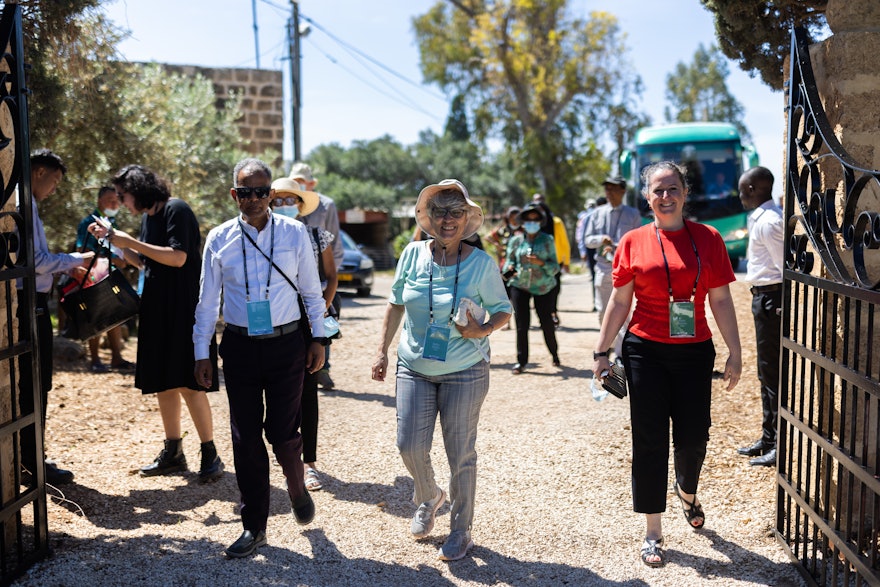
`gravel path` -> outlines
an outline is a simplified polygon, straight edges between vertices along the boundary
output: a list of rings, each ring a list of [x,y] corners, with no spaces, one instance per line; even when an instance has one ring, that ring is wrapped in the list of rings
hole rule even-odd
[[[704,531],[690,531],[671,491],[663,522],[669,561],[664,569],[649,569],[640,562],[637,551],[644,535],[644,517],[632,512],[630,486],[630,434],[627,402],[611,397],[596,403],[588,391],[589,354],[598,331],[597,314],[584,311],[592,299],[585,275],[570,275],[563,280],[559,336],[563,369],[553,368],[537,329],[531,332],[533,365],[518,377],[509,372],[515,360],[515,333],[511,329],[493,334],[492,386],[482,412],[478,442],[479,470],[472,556],[451,564],[437,560],[436,552],[448,532],[448,504],[441,509],[433,535],[416,542],[409,534],[412,483],[395,449],[394,380],[379,384],[368,379],[390,279],[379,276],[372,298],[344,298],[343,339],[333,344],[333,374],[338,390],[322,392],[318,466],[325,489],[314,493],[317,519],[303,530],[291,516],[280,468],[272,467],[272,503],[267,545],[250,559],[226,560],[221,553],[241,532],[224,393],[212,394],[218,448],[228,470],[216,484],[201,486],[193,474],[142,479],[135,472],[159,453],[162,435],[155,398],[141,398],[130,374],[89,374],[86,361],[58,366],[48,412],[47,454],[75,472],[77,484],[61,487],[66,501],[55,498],[48,504],[53,556],[35,567],[15,585],[51,586],[150,585],[468,586],[621,585],[803,585],[772,533],[775,508],[774,470],[752,467],[733,450],[759,436],[761,412],[754,363],[750,297],[743,283],[734,284],[745,358],[744,379],[732,394],[715,387],[712,436],[699,494],[708,516]],[[198,438],[187,416],[184,445],[191,467],[198,469]],[[449,477],[439,432],[432,456],[441,482]],[[124,354],[133,361],[135,341],[130,342]],[[720,366],[727,355],[718,336]]]

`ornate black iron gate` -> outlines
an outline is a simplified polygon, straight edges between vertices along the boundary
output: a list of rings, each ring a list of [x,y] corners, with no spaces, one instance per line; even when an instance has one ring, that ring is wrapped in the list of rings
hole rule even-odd
[[[880,344],[876,355],[873,350],[880,337],[878,314],[880,274],[880,171],[860,168],[841,146],[826,117],[817,91],[805,34],[795,30],[792,40],[785,197],[786,231],[786,258],[780,398],[777,535],[809,583],[820,585],[880,585],[880,359]]]
[[[0,65],[0,583],[7,584],[37,561],[45,557],[49,550],[42,448],[43,420],[38,390],[40,385],[39,358],[35,352],[35,300],[30,181],[28,118],[22,30],[22,8],[16,3],[5,2],[0,17],[0,41],[4,50]],[[18,369],[29,369],[33,373],[34,389],[21,390],[33,396],[34,413],[22,414],[19,408]],[[25,434],[34,438],[38,463],[21,463],[20,443]],[[19,325],[15,310],[18,304],[26,306],[24,323]],[[16,212],[10,199],[16,192],[20,195],[21,213]],[[33,470],[33,474],[22,473],[25,468]],[[16,279],[21,289],[16,290]]]

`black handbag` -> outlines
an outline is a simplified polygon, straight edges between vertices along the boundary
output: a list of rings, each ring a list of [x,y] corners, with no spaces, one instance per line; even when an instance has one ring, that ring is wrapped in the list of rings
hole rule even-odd
[[[139,297],[121,271],[111,265],[109,273],[105,278],[90,287],[84,288],[84,284],[97,258],[97,254],[93,259],[88,271],[77,288],[64,294],[59,301],[67,317],[65,324],[60,333],[63,337],[84,341],[88,340],[126,322],[139,313]]]
[[[616,362],[611,365],[610,373],[603,379],[602,387],[607,391],[618,398],[622,399],[626,397],[628,392],[627,387],[627,383],[625,371],[623,365]]]

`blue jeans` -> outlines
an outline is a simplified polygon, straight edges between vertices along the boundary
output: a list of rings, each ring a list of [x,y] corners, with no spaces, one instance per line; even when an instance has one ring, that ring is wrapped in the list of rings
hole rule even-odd
[[[476,484],[476,455],[475,447],[480,410],[488,391],[489,381],[489,364],[482,360],[476,365],[461,371],[439,376],[426,376],[398,365],[396,383],[397,411],[397,445],[404,463],[414,481],[414,502],[418,505],[437,496],[437,486],[430,456],[433,434],[438,413],[451,475],[449,483],[449,497],[451,504],[450,530],[469,530],[473,519]]]

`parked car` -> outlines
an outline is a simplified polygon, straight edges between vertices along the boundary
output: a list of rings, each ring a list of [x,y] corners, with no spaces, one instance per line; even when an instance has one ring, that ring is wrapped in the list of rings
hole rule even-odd
[[[374,277],[374,262],[345,231],[340,231],[344,252],[344,259],[341,267],[338,271],[338,289],[355,289],[358,296],[365,297],[370,295]]]

